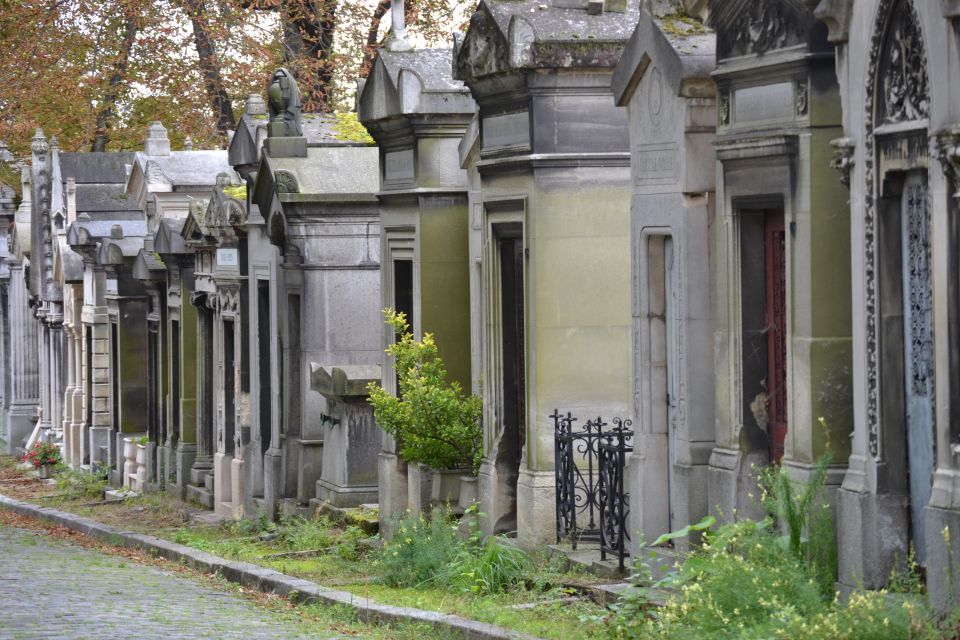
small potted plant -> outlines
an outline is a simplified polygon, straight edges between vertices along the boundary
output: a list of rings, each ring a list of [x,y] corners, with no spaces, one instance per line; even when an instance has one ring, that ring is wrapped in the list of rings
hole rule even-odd
[[[397,439],[399,456],[412,465],[407,469],[414,472],[415,481],[429,481],[432,501],[457,504],[459,496],[461,476],[476,477],[482,453],[481,399],[464,394],[458,382],[447,382],[447,373],[432,334],[426,333],[420,341],[415,340],[403,313],[387,308],[384,312],[387,323],[397,331],[397,339],[386,351],[394,358],[399,384],[399,397],[389,393],[374,382],[369,387],[370,400],[378,424]]]
[[[52,475],[51,471],[54,466],[61,463],[62,459],[60,450],[58,446],[52,443],[42,442],[36,442],[32,448],[27,452],[23,459],[26,462],[31,464],[37,469],[39,478],[44,479],[48,478]]]

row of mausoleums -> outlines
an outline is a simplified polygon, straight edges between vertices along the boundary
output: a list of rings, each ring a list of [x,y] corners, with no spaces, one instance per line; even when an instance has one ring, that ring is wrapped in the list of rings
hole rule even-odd
[[[582,504],[599,508],[568,468],[589,458],[566,445],[624,442],[614,419],[630,420],[623,467],[613,466],[623,510],[606,534],[643,533],[646,541],[712,513],[728,518],[756,514],[755,469],[777,461],[802,480],[824,454],[833,455],[827,481],[836,510],[840,585],[881,587],[912,546],[938,606],[948,600],[960,529],[960,170],[960,2],[908,0],[653,0],[482,1],[452,50],[411,50],[398,28],[358,91],[358,114],[378,146],[342,141],[328,117],[300,115],[296,84],[282,70],[272,78],[270,111],[253,95],[228,151],[171,150],[163,127],[153,124],[141,153],[65,154],[37,133],[18,211],[7,189],[2,195],[1,265],[2,442],[11,451],[48,431],[62,439],[68,464],[113,467],[114,482],[167,488],[231,517],[299,512],[322,501],[341,506],[378,502],[384,520],[429,498],[424,471],[398,458],[393,440],[380,434],[364,394],[368,380],[395,391],[397,378],[382,350],[395,338],[379,314],[384,306],[406,311],[416,334],[434,332],[452,377],[483,398],[484,457],[477,488],[485,532],[514,531],[523,546],[550,542],[573,526],[590,529]],[[601,439],[571,435],[598,417],[607,424]],[[131,443],[144,434],[146,454],[138,464]]]

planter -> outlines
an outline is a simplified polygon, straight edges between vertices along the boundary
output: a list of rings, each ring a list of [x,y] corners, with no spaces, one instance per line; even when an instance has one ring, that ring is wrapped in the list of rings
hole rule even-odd
[[[145,492],[148,475],[148,445],[137,444],[135,457],[136,463],[136,470],[130,478],[129,487],[136,491]]]
[[[41,465],[37,468],[38,478],[43,479],[47,479],[53,477],[53,469],[54,465],[47,464]]]
[[[467,469],[434,469],[432,474],[431,483],[431,502],[434,504],[458,504],[461,487],[461,477],[467,473]]]
[[[124,462],[122,470],[121,482],[122,486],[129,487],[132,480],[136,473],[137,467],[136,456],[137,458],[137,447],[136,438],[128,437],[123,439],[123,446]]]
[[[479,494],[478,488],[479,486],[479,479],[471,475],[460,475],[459,507],[464,510],[468,509],[471,506],[478,500]]]

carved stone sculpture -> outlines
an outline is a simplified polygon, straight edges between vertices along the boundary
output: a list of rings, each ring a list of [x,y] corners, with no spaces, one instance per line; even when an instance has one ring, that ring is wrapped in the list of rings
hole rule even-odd
[[[268,90],[270,120],[268,130],[269,137],[297,137],[302,136],[301,120],[301,101],[299,88],[292,74],[286,68],[280,68],[273,75]]]

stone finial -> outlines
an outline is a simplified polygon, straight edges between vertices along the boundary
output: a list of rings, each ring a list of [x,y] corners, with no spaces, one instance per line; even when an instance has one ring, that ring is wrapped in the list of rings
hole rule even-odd
[[[8,145],[4,142],[0,141],[0,162],[9,162],[13,160],[13,156],[9,150]]]
[[[407,34],[405,24],[405,11],[404,0],[391,0],[391,27],[390,34],[386,41],[385,46],[388,51],[407,51],[412,49],[412,46],[407,39]]]
[[[67,225],[72,224],[76,219],[76,185],[75,178],[69,176],[66,181],[67,205]]]
[[[184,150],[188,151],[192,151],[193,149],[194,141],[193,143],[193,138],[190,136],[186,136],[184,142]]]
[[[148,133],[144,148],[146,155],[159,156],[166,156],[170,155],[170,141],[167,134],[167,131],[160,121],[155,121],[148,126]]]
[[[93,220],[92,219],[88,213],[84,212],[82,214],[81,212],[77,218],[78,223],[79,222],[90,222]]]
[[[39,154],[44,153],[49,150],[49,146],[47,142],[46,138],[42,129],[38,127],[32,140],[31,149],[33,153]]]
[[[115,240],[119,239],[123,239],[124,236],[122,226],[119,224],[115,224],[111,226],[110,234],[110,238]]]
[[[267,106],[263,98],[260,94],[252,93],[247,96],[245,107],[245,114],[251,116],[262,116],[267,114]]]
[[[301,100],[299,88],[291,72],[284,68],[279,68],[273,75],[268,89],[270,120],[268,130],[269,137],[297,137],[302,136],[301,120]]]

